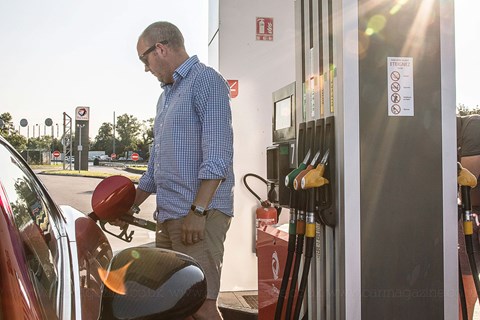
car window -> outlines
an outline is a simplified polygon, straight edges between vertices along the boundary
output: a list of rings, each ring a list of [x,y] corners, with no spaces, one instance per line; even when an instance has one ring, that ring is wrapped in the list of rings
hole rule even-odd
[[[12,211],[15,224],[21,239],[24,254],[27,264],[29,275],[37,298],[46,319],[55,319],[59,317],[60,313],[59,299],[60,295],[61,254],[58,218],[54,218],[53,214],[58,209],[51,205],[35,177],[4,145],[0,144],[0,182]]]

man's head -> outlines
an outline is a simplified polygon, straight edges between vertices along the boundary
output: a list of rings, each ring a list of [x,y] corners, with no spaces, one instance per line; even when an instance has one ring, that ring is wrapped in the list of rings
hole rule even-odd
[[[161,21],[153,23],[144,30],[137,43],[137,51],[140,59],[145,65],[145,72],[150,71],[153,75],[157,77],[159,81],[166,84],[173,83],[173,73],[177,67],[181,65],[188,57],[184,45],[184,39],[182,34],[176,26],[168,22]]]

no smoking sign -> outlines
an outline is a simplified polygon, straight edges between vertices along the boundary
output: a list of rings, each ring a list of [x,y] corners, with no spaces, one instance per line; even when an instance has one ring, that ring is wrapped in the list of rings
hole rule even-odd
[[[388,86],[387,84],[388,92],[388,116],[414,116],[413,68],[413,57],[387,57],[388,72],[387,78]]]

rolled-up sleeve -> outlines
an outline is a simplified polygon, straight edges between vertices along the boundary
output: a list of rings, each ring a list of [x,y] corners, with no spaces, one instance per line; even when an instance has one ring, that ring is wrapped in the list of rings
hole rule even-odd
[[[212,69],[207,69],[197,78],[196,85],[195,106],[201,123],[202,131],[202,152],[203,160],[200,166],[198,179],[225,179],[228,175],[232,167],[233,159],[233,136],[232,119],[228,84],[222,76]]]
[[[154,153],[152,148],[152,150],[148,163],[147,171],[143,174],[139,180],[138,187],[140,189],[150,193],[156,193],[156,186],[154,178],[154,166],[155,158]]]

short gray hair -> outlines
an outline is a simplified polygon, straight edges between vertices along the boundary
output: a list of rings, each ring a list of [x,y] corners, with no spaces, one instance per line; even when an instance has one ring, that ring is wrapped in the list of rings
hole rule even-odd
[[[176,26],[169,22],[163,21],[153,23],[146,28],[140,36],[140,38],[150,45],[166,40],[167,40],[170,47],[177,49],[184,49],[184,39],[182,34],[180,30]]]

